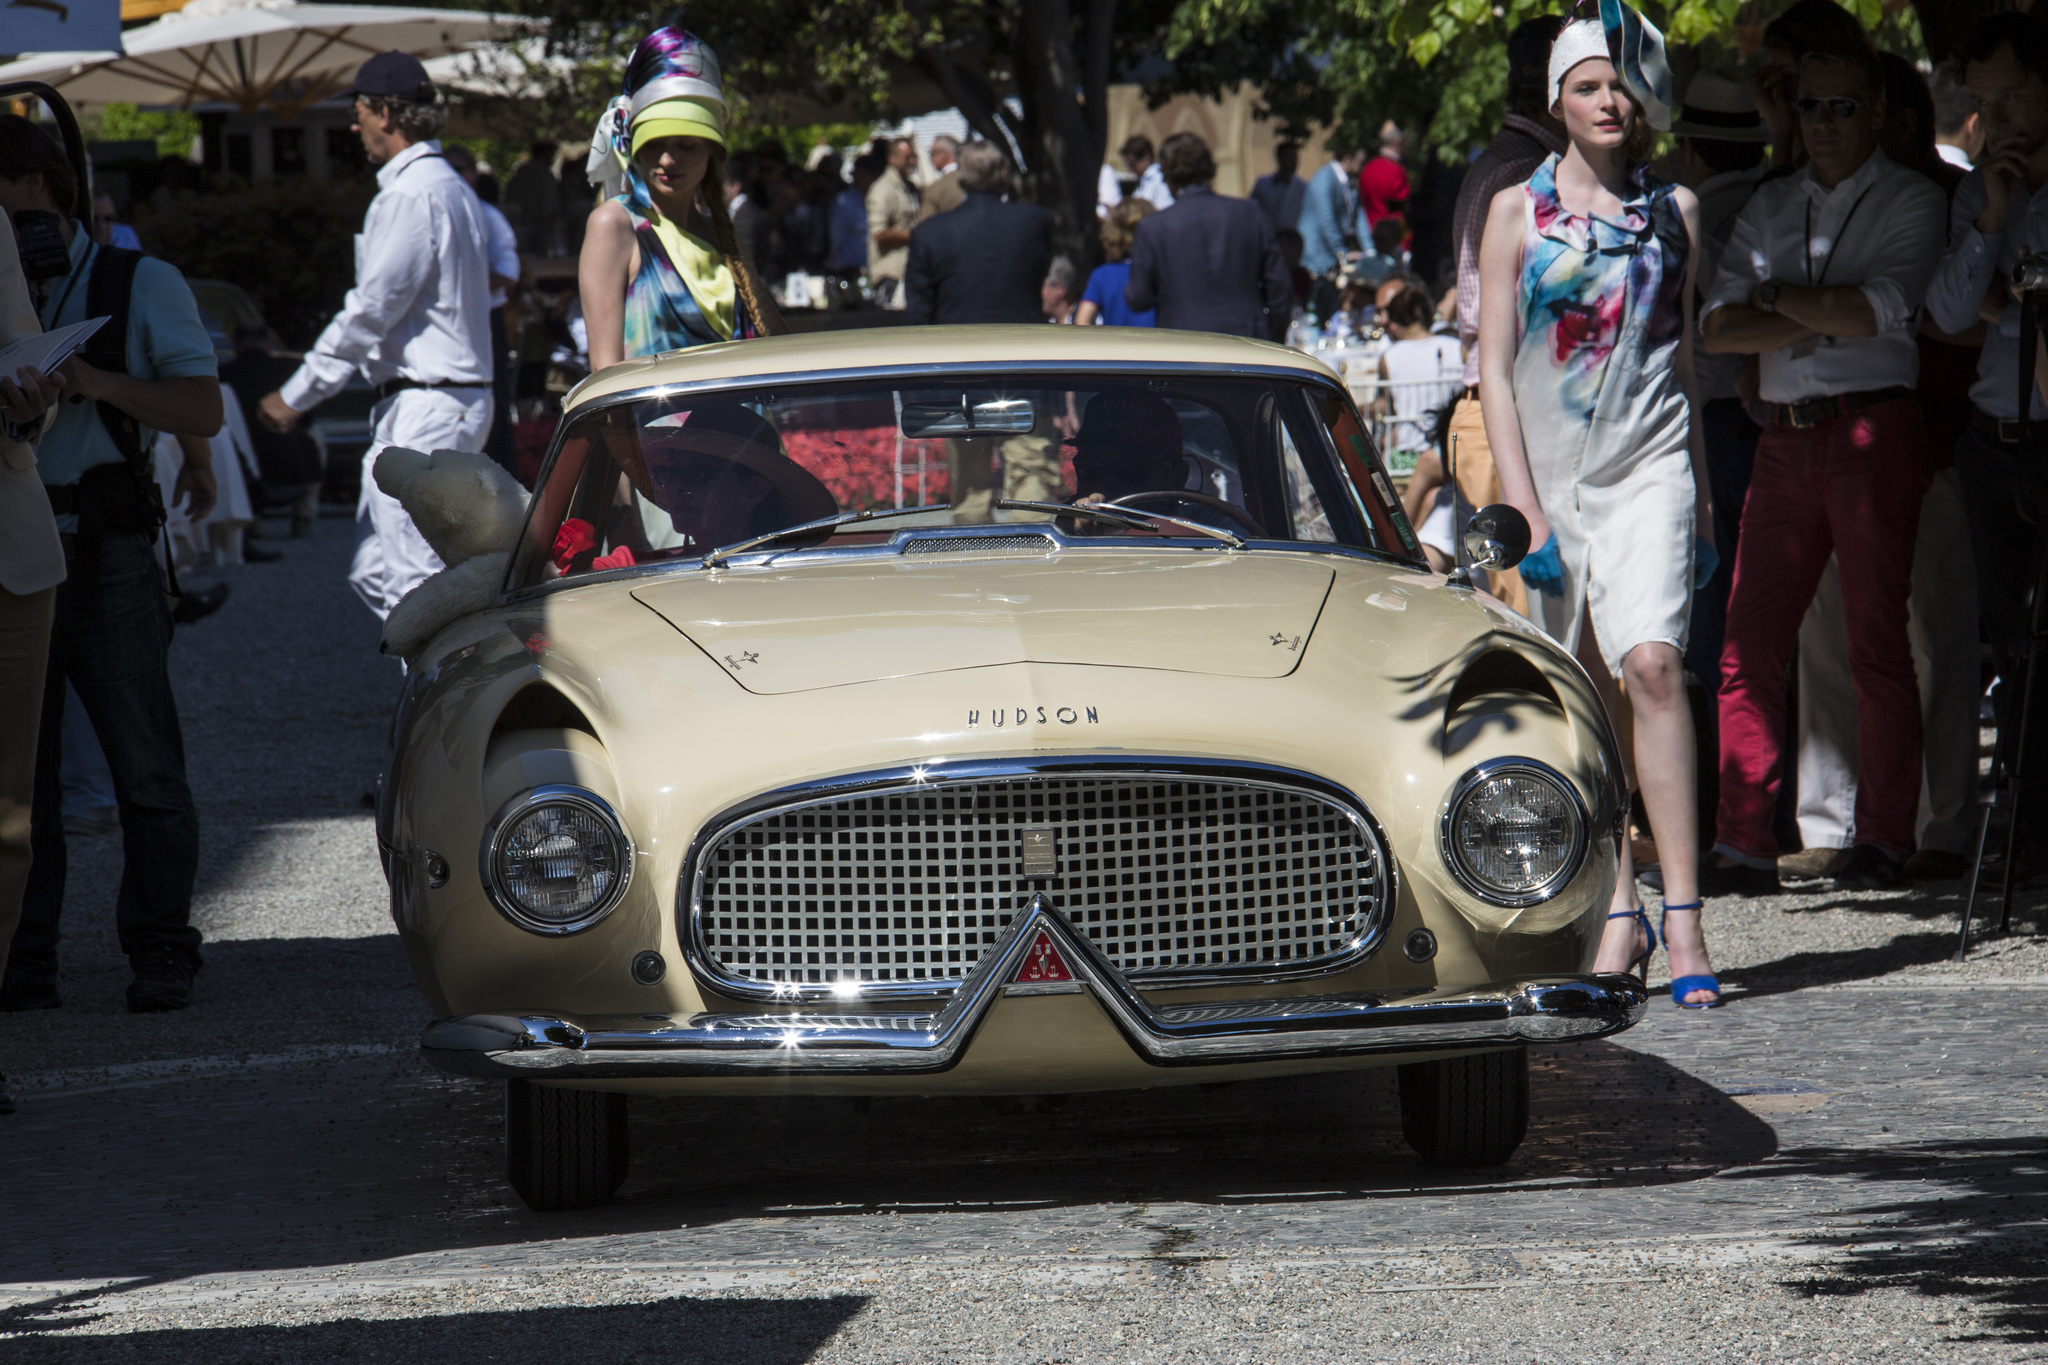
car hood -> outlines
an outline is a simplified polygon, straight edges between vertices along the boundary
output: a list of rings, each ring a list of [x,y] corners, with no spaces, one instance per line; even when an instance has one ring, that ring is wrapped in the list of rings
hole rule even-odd
[[[693,574],[635,588],[633,596],[697,644],[751,692],[779,694],[944,671],[1020,663],[1087,664],[1247,677],[1284,677],[1299,665],[1334,578],[1331,568],[1307,555],[1272,552],[1066,552],[1044,560],[914,565],[891,560]]]

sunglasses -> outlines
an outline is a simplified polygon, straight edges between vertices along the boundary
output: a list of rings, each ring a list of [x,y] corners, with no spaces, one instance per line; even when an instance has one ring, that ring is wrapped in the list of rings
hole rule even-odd
[[[1812,120],[1824,106],[1833,119],[1840,121],[1849,119],[1865,101],[1847,97],[1832,97],[1828,98],[1802,97],[1793,102],[1801,118]]]

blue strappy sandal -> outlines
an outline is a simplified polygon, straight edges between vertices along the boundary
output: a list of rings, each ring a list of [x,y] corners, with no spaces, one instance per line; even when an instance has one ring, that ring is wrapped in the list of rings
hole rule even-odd
[[[1658,935],[1651,925],[1645,909],[1639,906],[1632,911],[1610,913],[1607,918],[1611,921],[1618,919],[1629,919],[1637,922],[1646,936],[1647,944],[1643,951],[1628,963],[1627,973],[1635,973],[1640,969],[1641,980],[1647,983],[1647,963],[1658,947]]]
[[[1720,1005],[1721,987],[1716,974],[1697,974],[1674,978],[1670,984],[1673,1001],[1680,1009],[1709,1009]],[[1703,899],[1685,904],[1665,904],[1661,907],[1660,926],[1664,927],[1668,948],[1668,914],[1674,911],[1686,912],[1703,910]],[[1698,1003],[1688,1002],[1685,997],[1693,991],[1713,991],[1715,1000]]]

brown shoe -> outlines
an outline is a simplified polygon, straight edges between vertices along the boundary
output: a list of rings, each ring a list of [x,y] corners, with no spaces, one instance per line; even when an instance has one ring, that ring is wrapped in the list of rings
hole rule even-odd
[[[1935,849],[1921,849],[1909,856],[1904,863],[1905,876],[1910,880],[1958,880],[1968,873],[1970,864],[1961,854]]]
[[[1778,870],[1781,881],[1809,881],[1833,878],[1848,857],[1849,850],[1832,848],[1809,848],[1796,853],[1779,855]]]

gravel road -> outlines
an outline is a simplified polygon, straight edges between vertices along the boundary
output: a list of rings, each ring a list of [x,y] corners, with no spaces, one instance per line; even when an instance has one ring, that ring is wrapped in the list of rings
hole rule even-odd
[[[1713,903],[1707,927],[1732,1003],[1706,1015],[1659,1006],[1617,1041],[1533,1054],[1530,1140],[1505,1169],[1456,1180],[1418,1169],[1402,1146],[1385,1075],[1033,1101],[636,1102],[636,1172],[608,1208],[537,1217],[499,1179],[493,1089],[427,1072],[411,1053],[425,1011],[389,926],[363,793],[370,787],[399,674],[343,582],[350,528],[335,518],[278,564],[227,570],[235,594],[223,613],[180,634],[173,650],[205,840],[197,915],[209,941],[195,1007],[178,1015],[127,1016],[111,922],[119,838],[76,844],[60,1012],[0,1017],[0,1068],[16,1079],[21,1108],[0,1134],[0,1354],[8,1362],[603,1360],[681,1362],[1632,1360],[2010,1360],[2048,1355],[2048,918],[2040,892],[2020,897],[2015,933],[1948,963],[1960,886]]]

